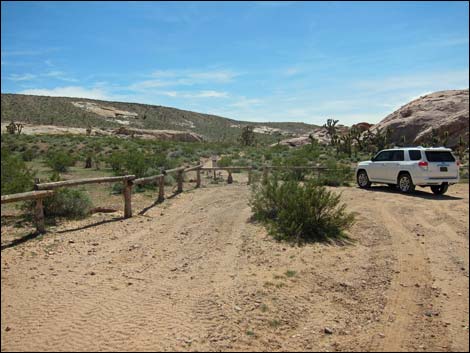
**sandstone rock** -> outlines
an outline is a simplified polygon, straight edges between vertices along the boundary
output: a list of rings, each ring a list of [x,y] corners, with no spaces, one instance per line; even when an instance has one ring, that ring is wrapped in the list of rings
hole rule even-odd
[[[138,129],[133,128],[121,127],[115,130],[114,129],[114,134],[119,135],[133,136],[142,138],[147,139],[153,139],[171,141],[194,142],[199,142],[203,141],[202,136],[192,132],[187,131],[165,130]]]
[[[457,145],[460,134],[466,140],[468,140],[469,132],[469,89],[464,90],[450,90],[437,92],[420,97],[403,106],[372,127],[371,131],[380,128],[384,130],[389,127],[392,131],[391,140],[397,143],[404,135],[408,145],[418,145],[424,142],[431,135],[432,129],[436,129],[440,133],[449,132],[448,147],[453,147]]]

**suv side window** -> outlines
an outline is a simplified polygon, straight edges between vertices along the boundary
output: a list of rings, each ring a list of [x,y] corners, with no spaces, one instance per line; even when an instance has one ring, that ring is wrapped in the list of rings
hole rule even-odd
[[[393,151],[392,161],[404,161],[404,151],[402,150],[395,150],[397,151]]]
[[[420,150],[409,150],[409,156],[410,160],[417,161],[415,160],[420,160],[422,159],[421,152]]]
[[[374,159],[374,161],[380,162],[383,161],[391,161],[392,159],[392,155],[393,151],[381,151]]]

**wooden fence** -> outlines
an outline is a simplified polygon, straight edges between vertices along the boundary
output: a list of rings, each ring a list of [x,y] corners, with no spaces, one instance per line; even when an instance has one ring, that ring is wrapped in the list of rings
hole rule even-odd
[[[44,233],[45,231],[44,215],[43,206],[43,199],[52,195],[55,192],[51,190],[46,190],[42,191],[34,191],[1,196],[1,204],[23,201],[28,200],[36,200],[36,204],[35,208],[34,219],[37,231],[40,233]]]
[[[233,181],[232,173],[235,171],[244,170],[248,171],[248,184],[251,184],[252,178],[253,167],[240,166],[220,167],[205,167],[201,164],[196,166],[186,168],[182,167],[162,171],[162,173],[157,175],[142,178],[138,178],[134,175],[81,179],[42,183],[35,183],[35,191],[16,194],[1,196],[1,204],[29,200],[36,200],[35,217],[34,216],[37,231],[41,233],[45,232],[43,205],[43,199],[52,195],[57,188],[77,186],[79,185],[123,182],[124,216],[126,218],[132,217],[132,188],[134,185],[157,184],[159,188],[157,202],[162,202],[164,199],[164,193],[165,179],[166,175],[176,174],[177,188],[177,194],[183,191],[184,174],[192,171],[196,171],[196,188],[201,187],[201,171],[213,171],[215,180],[217,170],[223,170],[228,172],[227,184],[231,184]],[[330,169],[324,167],[302,166],[263,166],[263,180],[266,181],[268,176],[269,170],[278,169],[306,169],[315,170],[319,173]]]

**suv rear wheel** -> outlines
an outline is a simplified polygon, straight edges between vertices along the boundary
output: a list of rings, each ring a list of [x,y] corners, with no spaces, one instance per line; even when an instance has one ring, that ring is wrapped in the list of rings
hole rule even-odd
[[[415,187],[415,186],[412,181],[411,176],[407,173],[403,173],[399,175],[398,180],[398,187],[401,192],[406,193],[410,193],[414,191]]]
[[[371,182],[370,182],[366,171],[362,170],[358,172],[357,177],[357,183],[360,188],[368,188],[371,186]]]
[[[448,186],[450,186],[446,183],[444,183],[440,185],[432,185],[431,188],[432,192],[437,195],[441,195],[445,193],[448,189]]]

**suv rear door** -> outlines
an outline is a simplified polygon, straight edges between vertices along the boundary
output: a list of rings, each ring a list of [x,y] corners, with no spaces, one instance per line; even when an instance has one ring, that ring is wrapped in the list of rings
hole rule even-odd
[[[424,153],[426,157],[428,163],[428,167],[427,176],[432,179],[458,178],[459,169],[455,158],[450,151],[444,150],[425,150]]]

